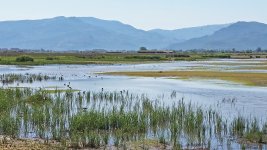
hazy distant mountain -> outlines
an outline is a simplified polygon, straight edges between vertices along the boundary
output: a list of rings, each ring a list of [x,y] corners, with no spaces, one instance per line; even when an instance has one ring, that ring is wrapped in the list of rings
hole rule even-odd
[[[223,28],[220,30],[211,35],[198,38],[191,39],[181,43],[173,44],[168,48],[177,49],[232,49],[234,48],[240,50],[252,49],[253,50],[259,47],[266,49],[267,47],[267,24],[260,23],[256,22],[237,22],[227,27]]]
[[[221,25],[210,25],[197,27],[187,28],[172,30],[167,30],[157,29],[151,30],[148,32],[156,33],[162,35],[162,36],[172,38],[177,40],[176,42],[188,40],[194,38],[202,37],[208,35],[210,35],[217,31],[230,25],[231,24],[223,24]]]
[[[137,49],[142,46],[145,46],[149,48],[156,48],[158,49],[167,47],[171,44],[191,38],[198,37],[202,35],[208,35],[225,25],[203,27],[197,28],[176,30],[172,31],[157,30],[147,31],[137,29],[129,25],[127,25],[117,21],[110,21],[89,17],[56,17],[56,18],[37,20],[8,21],[0,22],[0,48],[16,48],[37,49],[68,50],[100,49],[114,50],[133,49]]]
[[[137,29],[129,25],[123,24],[119,22],[115,21],[110,21],[102,20],[94,18],[76,17],[55,17],[57,18],[38,20],[32,20],[14,21],[0,22],[0,47],[9,48],[18,48],[41,49],[39,48],[58,50],[66,50],[95,49],[95,48],[102,49],[137,49],[141,46],[146,46],[151,48],[166,47],[169,42],[168,38],[164,38],[157,34],[149,33],[145,31]]]
[[[240,22],[232,24],[206,26],[173,30],[159,30],[161,29],[146,31],[137,29],[129,25],[116,21],[110,21],[89,17],[56,17],[56,18],[37,20],[8,21],[0,22],[0,48],[42,49],[59,50],[86,50],[95,49],[118,50],[137,50],[139,47],[144,46],[151,49],[159,49],[163,48],[178,49],[230,49],[234,48],[239,49],[254,49],[257,47],[267,48],[267,25],[265,24],[254,22]]]

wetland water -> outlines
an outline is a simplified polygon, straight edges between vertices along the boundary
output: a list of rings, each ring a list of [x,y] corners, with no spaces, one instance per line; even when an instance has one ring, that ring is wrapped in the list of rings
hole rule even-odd
[[[187,101],[195,102],[201,105],[209,105],[213,106],[220,102],[226,102],[221,109],[229,112],[229,115],[233,115],[232,104],[226,104],[232,99],[237,109],[233,110],[237,113],[241,113],[252,114],[258,117],[265,119],[267,112],[267,87],[252,87],[232,82],[219,80],[183,79],[162,78],[142,77],[134,77],[120,76],[102,75],[96,74],[102,72],[136,71],[154,71],[177,70],[199,70],[205,68],[211,70],[240,71],[246,71],[243,69],[238,69],[238,67],[245,66],[250,67],[254,64],[262,63],[267,61],[266,59],[261,59],[259,60],[216,60],[195,62],[169,62],[156,64],[112,65],[59,65],[37,66],[24,67],[18,66],[0,66],[0,74],[10,73],[19,74],[42,74],[50,76],[63,76],[65,81],[47,81],[28,83],[15,83],[7,86],[13,87],[18,86],[22,87],[47,88],[51,88],[55,87],[60,88],[67,88],[65,85],[69,83],[73,89],[84,91],[101,91],[102,87],[106,91],[116,91],[127,90],[134,93],[146,93],[150,97],[156,99],[160,99],[164,96],[165,102],[170,104],[173,102],[168,98],[174,90],[178,99],[184,98]],[[250,72],[266,72],[266,70],[246,70]],[[238,65],[229,65],[229,63],[238,63]]]
[[[210,107],[218,109],[222,113],[224,118],[232,118],[239,115],[250,116],[254,116],[261,120],[266,120],[267,114],[267,88],[265,87],[247,86],[233,82],[211,79],[183,79],[163,78],[141,77],[133,77],[106,75],[98,74],[102,72],[138,71],[156,71],[179,70],[210,70],[248,72],[266,72],[266,70],[256,70],[247,69],[259,64],[266,65],[267,59],[261,59],[259,60],[220,60],[185,62],[181,61],[177,62],[171,62],[148,64],[136,64],[96,65],[58,65],[36,66],[0,66],[0,74],[7,74],[11,73],[18,74],[41,74],[51,76],[64,77],[63,81],[54,80],[29,83],[15,83],[7,85],[0,85],[3,87],[24,87],[54,89],[67,89],[70,87],[77,90],[98,92],[103,91],[127,91],[138,94],[146,94],[151,100],[158,100],[167,105],[171,105],[174,102],[183,99],[185,103],[192,102],[205,107]],[[175,98],[170,97],[175,94]],[[237,63],[234,65],[230,64]]]

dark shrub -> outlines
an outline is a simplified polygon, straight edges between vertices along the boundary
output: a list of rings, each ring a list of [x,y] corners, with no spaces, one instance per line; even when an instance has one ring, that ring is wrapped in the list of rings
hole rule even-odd
[[[184,54],[175,54],[171,55],[166,55],[167,58],[172,57],[179,57],[177,58],[183,57],[181,58],[186,57],[190,57],[190,55]]]
[[[33,62],[35,60],[31,57],[27,56],[21,56],[16,58],[16,62],[29,62],[29,61]]]
[[[139,59],[152,60],[159,60],[162,58],[159,56],[127,56],[124,58],[129,59]]]
[[[227,54],[225,55],[204,55],[201,57],[206,58],[231,58],[231,56]]]
[[[54,58],[52,57],[46,57],[46,60],[54,60]]]

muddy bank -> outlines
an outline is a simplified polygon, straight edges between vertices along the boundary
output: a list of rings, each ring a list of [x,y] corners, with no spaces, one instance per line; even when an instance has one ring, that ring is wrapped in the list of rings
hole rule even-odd
[[[48,141],[41,139],[15,139],[8,136],[6,136],[0,135],[0,149],[3,150],[11,150],[18,149],[22,150],[35,149],[47,149],[51,150],[56,149],[60,149],[64,147],[61,147],[60,143],[59,143],[55,141]]]

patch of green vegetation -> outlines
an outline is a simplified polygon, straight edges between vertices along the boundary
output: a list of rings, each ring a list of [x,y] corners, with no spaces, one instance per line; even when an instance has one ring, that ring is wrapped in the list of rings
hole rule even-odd
[[[85,55],[75,54],[54,54],[56,55],[52,57],[48,56],[45,56],[48,54],[27,54],[35,60],[33,61],[16,61],[17,56],[0,56],[0,59],[2,59],[2,61],[0,61],[0,64],[11,65],[35,65],[56,64],[108,64],[129,63],[145,63],[159,61],[163,61],[167,59],[157,59],[158,57],[163,58],[165,57],[163,56],[138,56],[138,58],[129,58],[132,57],[130,53],[129,55],[123,54],[116,54],[118,55],[112,54],[105,54],[89,55],[83,54]]]
[[[130,63],[147,63],[163,61],[174,61],[172,60],[178,61],[182,60],[183,61],[191,61],[207,59],[212,58],[228,58],[233,54],[229,53],[215,52],[211,53],[205,52],[186,52],[164,53],[138,53],[134,52],[124,53],[94,53],[90,52],[72,53],[29,53],[24,53],[9,52],[5,53],[0,53],[0,64],[11,65],[34,65],[57,64],[107,64]]]

